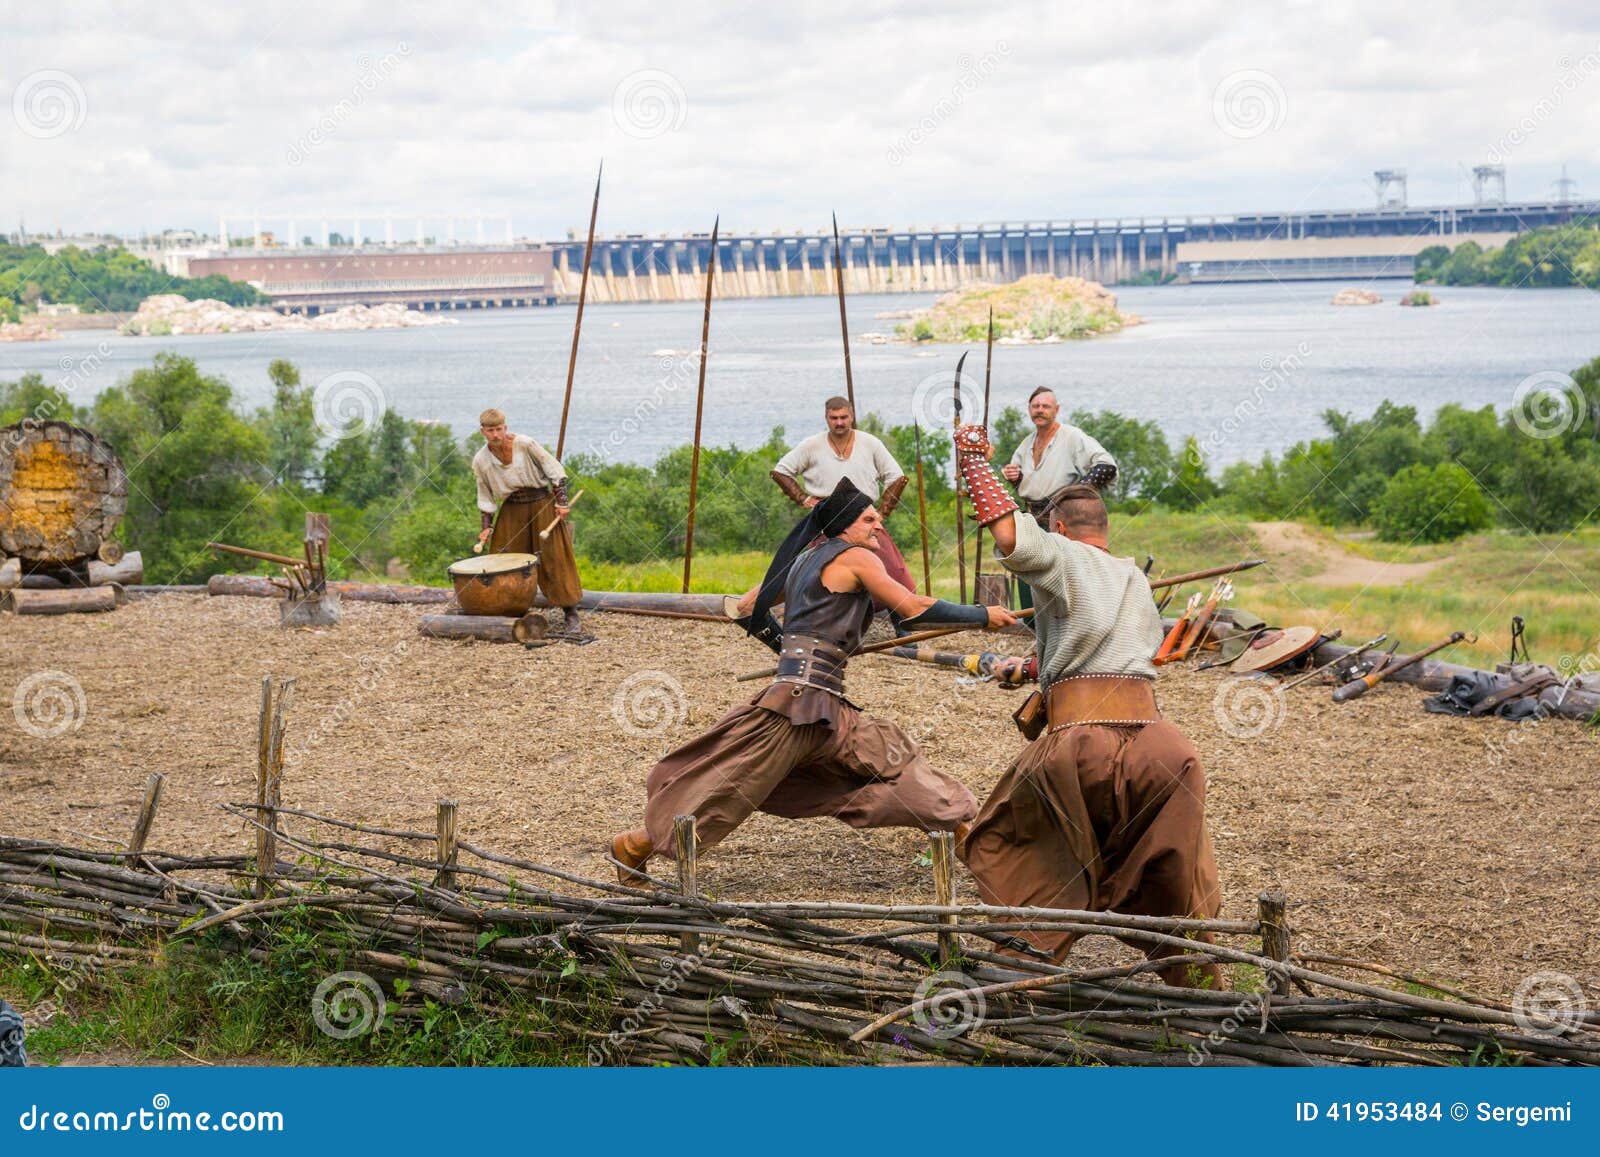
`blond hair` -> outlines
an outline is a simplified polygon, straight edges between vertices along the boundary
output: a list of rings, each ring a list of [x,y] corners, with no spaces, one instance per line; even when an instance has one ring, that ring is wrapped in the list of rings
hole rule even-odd
[[[496,408],[488,408],[481,412],[479,422],[481,428],[486,428],[506,425],[506,416],[502,411]]]

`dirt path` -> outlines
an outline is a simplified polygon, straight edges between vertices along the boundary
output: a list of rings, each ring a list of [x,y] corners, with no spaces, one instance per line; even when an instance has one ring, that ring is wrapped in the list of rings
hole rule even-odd
[[[1270,521],[1249,523],[1258,537],[1263,551],[1269,557],[1285,561],[1294,558],[1309,558],[1323,569],[1302,581],[1321,585],[1370,587],[1400,585],[1424,577],[1449,559],[1445,558],[1416,563],[1386,563],[1348,552],[1315,537],[1298,523]]]

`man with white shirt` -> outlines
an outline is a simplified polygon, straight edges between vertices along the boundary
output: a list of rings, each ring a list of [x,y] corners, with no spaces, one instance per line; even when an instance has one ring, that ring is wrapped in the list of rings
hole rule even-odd
[[[538,554],[538,587],[550,604],[565,610],[564,632],[575,636],[580,628],[576,607],[583,593],[573,546],[571,527],[565,516],[569,509],[566,472],[558,460],[532,438],[509,432],[503,412],[491,408],[480,414],[480,427],[486,442],[472,460],[481,520],[480,542],[488,542],[490,552]],[[560,519],[547,539],[541,543],[538,532]]]
[[[1049,529],[1041,519],[1052,497],[1065,487],[1087,482],[1102,490],[1114,481],[1117,470],[1115,459],[1092,437],[1080,429],[1058,420],[1060,406],[1050,387],[1040,386],[1033,391],[1028,400],[1029,417],[1035,428],[1018,446],[1009,463],[1002,468],[1003,477],[1011,483],[1028,511],[1043,529]],[[1024,609],[1033,605],[1031,591],[1026,583],[1019,579],[1019,602]]]
[[[826,431],[801,441],[778,462],[771,475],[779,487],[796,504],[809,509],[834,492],[840,480],[848,477],[858,490],[876,503],[885,522],[897,505],[909,480],[883,442],[872,434],[856,430],[854,410],[847,398],[835,396],[825,402]],[[915,594],[916,588],[903,556],[882,525],[877,529],[875,550],[892,580]]]

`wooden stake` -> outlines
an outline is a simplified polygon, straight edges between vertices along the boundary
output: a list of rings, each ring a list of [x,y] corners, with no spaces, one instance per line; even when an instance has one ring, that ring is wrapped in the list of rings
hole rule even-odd
[[[137,820],[127,846],[127,856],[129,860],[137,863],[145,848],[166,779],[161,773],[151,773],[147,780]]]
[[[692,567],[693,539],[696,510],[706,368],[708,351],[709,324],[716,259],[718,231],[720,222],[719,215],[714,222],[706,278],[695,424],[691,469],[682,593],[689,593]]]
[[[918,508],[924,576],[924,587],[922,593],[927,596],[933,597],[931,577],[931,561],[928,532],[924,476],[920,438],[920,427],[914,418],[914,442],[916,459],[915,468],[917,488]]]
[[[592,256],[603,166],[603,160],[597,171],[597,177],[585,250],[579,299],[577,307],[564,399],[555,455],[559,461],[563,453],[575,372],[575,368]]]
[[[836,215],[833,215],[834,264],[838,297],[847,389],[847,399],[851,405],[853,419],[855,414],[855,401],[853,387],[853,379],[842,268],[841,247]]]
[[[1286,914],[1287,897],[1281,893],[1262,893],[1259,897],[1259,912],[1262,940],[1262,955],[1278,962],[1289,963],[1292,951],[1291,936]],[[1287,996],[1291,994],[1290,979],[1287,974],[1276,970],[1268,970],[1266,979],[1269,989],[1274,995]]]
[[[690,815],[674,816],[673,827],[674,849],[678,872],[679,890],[682,895],[692,897],[697,896],[697,841],[695,816]],[[698,933],[683,933],[679,944],[685,953],[698,955],[700,949],[700,939]]]
[[[435,882],[437,887],[454,890],[457,886],[455,870],[458,862],[458,852],[456,832],[457,818],[457,803],[452,800],[439,800],[437,804],[437,858],[439,866]]]
[[[277,809],[281,801],[281,784],[284,761],[283,741],[286,728],[286,715],[295,681],[292,677],[281,681],[274,697],[272,676],[263,679],[261,709],[258,734],[258,773],[256,851],[256,878],[254,893],[257,898],[264,898],[270,893],[270,878],[276,872],[278,824]]]
[[[932,830],[929,834],[936,899],[938,906],[950,906],[954,903],[953,880],[954,848],[955,838],[953,832]],[[940,967],[946,967],[962,952],[958,933],[941,931],[938,935]],[[939,923],[953,925],[957,923],[955,915],[939,916]]]

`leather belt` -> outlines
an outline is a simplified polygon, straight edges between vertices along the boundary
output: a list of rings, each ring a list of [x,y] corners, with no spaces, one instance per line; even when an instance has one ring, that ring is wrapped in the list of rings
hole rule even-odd
[[[515,504],[524,504],[538,502],[548,497],[551,493],[548,488],[518,488],[507,495],[503,502]]]
[[[775,682],[815,687],[843,697],[844,693],[844,671],[849,656],[842,648],[828,641],[814,637],[791,634],[784,634],[780,648]]]
[[[1140,725],[1160,720],[1161,716],[1154,696],[1152,680],[1136,676],[1087,675],[1068,675],[1053,682],[1046,691],[1048,727],[1051,732],[1083,724]]]

